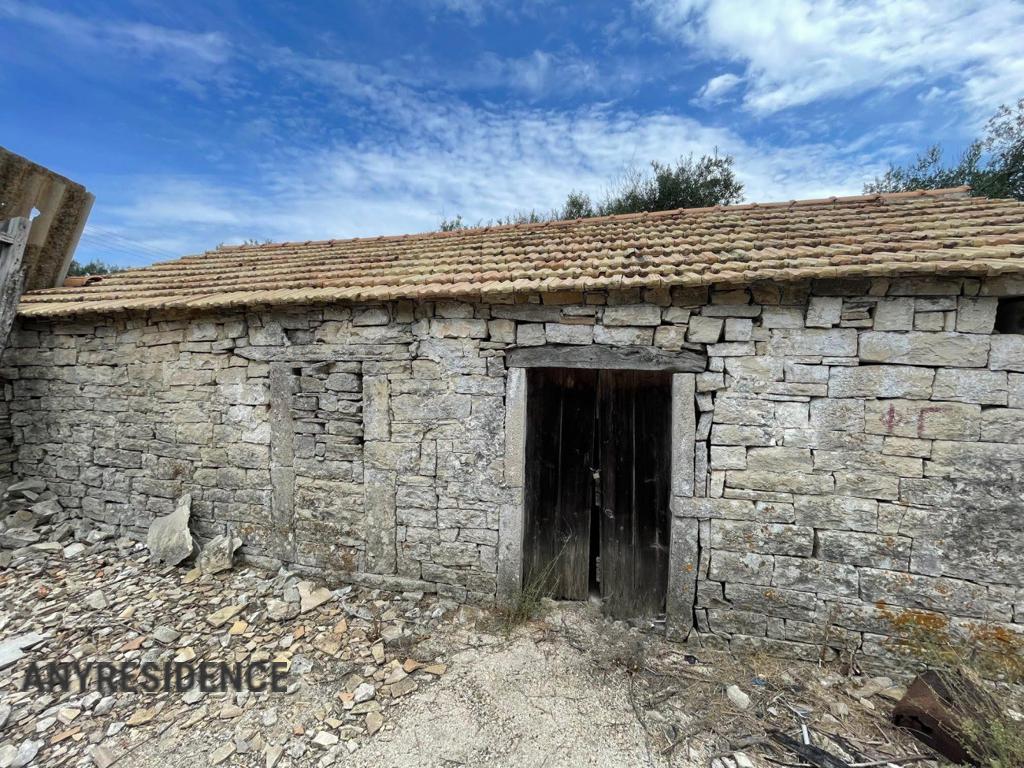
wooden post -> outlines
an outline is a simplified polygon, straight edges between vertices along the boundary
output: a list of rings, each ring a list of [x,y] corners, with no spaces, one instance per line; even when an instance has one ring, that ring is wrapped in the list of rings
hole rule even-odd
[[[0,221],[0,353],[3,352],[16,315],[18,303],[24,290],[26,273],[23,258],[31,222],[24,216]]]

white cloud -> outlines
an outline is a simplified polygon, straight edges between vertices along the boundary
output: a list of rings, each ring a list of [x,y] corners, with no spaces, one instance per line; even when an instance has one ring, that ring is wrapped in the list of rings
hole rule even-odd
[[[222,78],[221,68],[232,55],[229,42],[218,32],[196,32],[139,22],[129,22],[110,19],[92,19],[28,4],[0,0],[0,18],[6,18],[40,28],[60,39],[60,45],[70,45],[86,51],[91,55],[112,55],[154,61],[161,65],[158,71],[160,76],[195,89],[201,81]]]
[[[608,182],[630,165],[642,165],[653,159],[672,160],[684,154],[718,151],[735,154],[748,200],[763,201],[859,192],[863,182],[882,168],[875,156],[859,149],[813,144],[783,148],[748,143],[729,130],[706,126],[692,119],[664,113],[644,114],[592,108],[571,112],[530,109],[501,111],[451,102],[420,107],[404,132],[269,159],[256,178],[225,184],[212,179],[142,178],[124,186],[123,200],[97,205],[96,215],[122,225],[127,237],[146,242],[168,242],[168,233],[187,237],[181,248],[191,252],[249,238],[291,240],[395,234],[435,229],[442,217],[460,214],[469,222],[499,217],[521,209],[549,210],[562,204],[568,191],[578,188],[601,197]]]
[[[1020,55],[1024,36],[1024,5],[1018,0],[966,0],[957,3],[922,0],[764,0],[752,5],[748,0],[635,0],[636,4],[651,13],[659,29],[704,53],[706,57],[726,59],[744,64],[747,86],[743,104],[753,112],[765,114],[831,97],[853,97],[875,89],[897,89],[949,80],[956,96],[975,109],[990,112],[998,104],[1013,100],[1024,91],[1024,56]]]
[[[742,82],[742,78],[732,73],[726,73],[712,78],[704,85],[698,93],[695,101],[702,106],[712,106],[720,102]]]

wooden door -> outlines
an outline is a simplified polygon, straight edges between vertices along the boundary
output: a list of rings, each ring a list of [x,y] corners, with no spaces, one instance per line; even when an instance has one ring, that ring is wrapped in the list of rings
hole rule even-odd
[[[592,588],[599,591],[607,613],[616,617],[653,616],[664,613],[668,570],[671,404],[671,374],[663,372],[538,368],[529,370],[527,382],[526,478],[523,585],[561,599],[586,599]]]
[[[591,467],[595,466],[594,455],[596,414],[597,372],[592,370],[536,368],[528,371],[527,388],[526,480],[523,584],[525,589],[537,589],[556,598],[581,600],[587,598],[589,589],[590,528],[594,494]]]
[[[615,617],[655,616],[664,612],[667,588],[670,514],[669,507],[671,460],[671,374],[645,371],[601,371],[598,397],[600,484],[600,589],[606,612]]]

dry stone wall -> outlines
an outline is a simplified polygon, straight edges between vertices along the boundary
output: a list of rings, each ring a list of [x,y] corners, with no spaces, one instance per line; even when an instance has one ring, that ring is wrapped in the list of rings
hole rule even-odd
[[[823,647],[858,648],[865,658],[887,659],[894,618],[919,610],[959,626],[982,622],[1024,632],[1024,492],[1020,479],[1024,445],[1024,335],[993,332],[999,296],[1024,295],[1022,279],[915,278],[585,294],[557,293],[482,303],[448,301],[260,310],[213,316],[158,314],[46,321],[20,319],[3,362],[19,473],[44,477],[66,507],[141,536],[154,515],[168,513],[182,492],[193,494],[195,531],[202,539],[230,530],[242,537],[247,558],[371,584],[433,590],[465,599],[489,599],[496,589],[499,516],[517,497],[504,483],[506,348],[550,344],[652,345],[666,350],[697,349],[707,354],[707,371],[696,375],[695,497],[675,500],[673,532],[686,555],[672,560],[694,578],[692,621],[705,638],[802,658],[817,658]]]

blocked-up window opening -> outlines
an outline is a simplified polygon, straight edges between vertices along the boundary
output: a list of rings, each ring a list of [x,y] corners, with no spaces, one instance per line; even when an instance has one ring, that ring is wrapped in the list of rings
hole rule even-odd
[[[996,316],[995,329],[998,333],[1007,334],[1015,334],[1024,333],[1024,297],[1010,297],[999,299]]]

